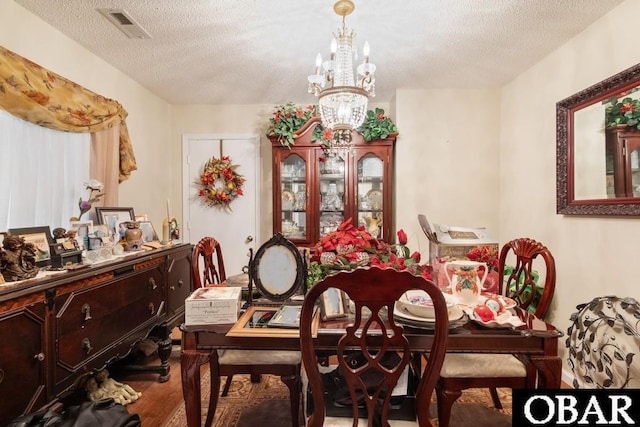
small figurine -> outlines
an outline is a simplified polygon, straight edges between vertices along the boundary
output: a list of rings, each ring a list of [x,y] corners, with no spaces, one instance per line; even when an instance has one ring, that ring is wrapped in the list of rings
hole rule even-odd
[[[39,270],[36,264],[36,247],[31,243],[26,243],[22,237],[18,236],[8,235],[3,239],[3,249],[0,253],[0,272],[6,281],[17,281],[35,277]]]
[[[87,397],[92,401],[96,401],[104,399],[110,397],[106,395],[105,390],[100,387],[94,377],[90,377],[87,381],[85,388],[87,392]]]
[[[180,238],[180,230],[178,222],[176,218],[174,217],[173,216],[169,222],[170,239],[173,240],[179,240]]]
[[[113,398],[115,402],[125,405],[136,401],[142,396],[142,392],[137,392],[130,387],[129,385],[121,383],[109,377],[109,374],[106,368],[95,373],[95,380],[99,385],[99,389],[101,389],[104,394],[101,398]]]
[[[77,230],[75,229],[70,229],[65,233],[64,237],[66,237],[66,242],[70,244],[66,245],[65,244],[65,248],[71,249],[72,244],[74,249],[79,249],[78,243],[76,239],[77,234]]]
[[[59,239],[64,239],[66,234],[66,230],[63,228],[59,227],[54,229],[53,228],[52,234],[54,238],[57,242],[58,240]]]

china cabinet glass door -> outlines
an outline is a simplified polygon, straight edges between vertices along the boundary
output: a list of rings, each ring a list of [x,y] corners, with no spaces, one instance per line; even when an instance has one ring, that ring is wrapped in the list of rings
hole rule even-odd
[[[273,232],[281,233],[298,247],[313,247],[324,236],[338,228],[340,224],[350,219],[353,225],[364,227],[381,240],[391,242],[393,237],[392,183],[393,171],[393,157],[396,134],[387,138],[365,141],[363,136],[356,131],[352,131],[352,148],[341,152],[328,154],[321,143],[313,138],[314,129],[320,124],[320,118],[312,118],[297,134],[294,146],[283,146],[276,136],[269,137],[272,145],[273,167]]]
[[[640,196],[640,147],[637,148],[631,147],[632,150],[629,155],[629,169],[630,173],[631,187],[630,192],[632,197],[636,197]]]
[[[384,164],[382,159],[372,153],[368,153],[357,160],[357,185],[356,190],[357,212],[358,226],[364,226],[369,233],[378,238],[382,237],[383,223],[384,199]]]
[[[319,193],[319,235],[321,237],[335,230],[345,220],[345,184],[346,180],[345,165],[345,159],[339,155],[318,156],[319,178],[319,183],[318,187]]]
[[[284,236],[289,239],[306,239],[307,235],[307,184],[306,180],[307,172],[307,165],[303,158],[296,154],[292,154],[281,161],[280,168],[281,175],[280,179],[281,209],[281,229]]]

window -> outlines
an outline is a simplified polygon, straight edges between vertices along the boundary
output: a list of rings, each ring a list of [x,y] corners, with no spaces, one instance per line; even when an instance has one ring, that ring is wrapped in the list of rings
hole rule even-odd
[[[65,132],[53,130],[23,121],[4,111],[0,111],[0,231],[15,228],[44,226],[69,228],[69,218],[79,214],[78,202],[80,197],[87,198],[87,193],[83,183],[89,179],[90,134]]]

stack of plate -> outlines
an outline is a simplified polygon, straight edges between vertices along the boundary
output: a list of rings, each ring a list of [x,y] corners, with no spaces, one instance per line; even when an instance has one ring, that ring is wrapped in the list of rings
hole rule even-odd
[[[394,308],[394,319],[399,323],[409,326],[422,329],[434,329],[435,323],[435,318],[432,318],[417,316],[396,304]],[[449,310],[449,316],[450,328],[456,327],[466,323],[467,317],[463,310],[459,307],[454,305]]]

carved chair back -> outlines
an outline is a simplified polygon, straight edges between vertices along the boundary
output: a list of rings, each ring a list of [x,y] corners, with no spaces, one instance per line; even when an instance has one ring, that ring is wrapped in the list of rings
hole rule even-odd
[[[433,343],[429,355],[429,361],[422,373],[417,369],[417,375],[421,375],[416,398],[417,402],[429,402],[441,369],[445,354],[448,337],[449,321],[444,297],[438,287],[432,282],[404,271],[371,267],[357,269],[329,276],[313,285],[305,297],[301,313],[300,334],[303,361],[311,389],[314,411],[306,425],[316,427],[322,426],[325,420],[324,384],[320,373],[312,335],[312,325],[315,313],[316,303],[327,289],[334,288],[344,292],[355,304],[354,318],[341,337],[336,349],[338,368],[342,373],[347,384],[351,398],[354,420],[358,419],[358,397],[364,395],[364,405],[367,411],[369,427],[374,425],[374,420],[384,426],[388,425],[388,416],[392,391],[401,375],[413,360],[410,346],[402,326],[396,323],[393,316],[394,304],[409,289],[420,289],[426,292],[434,302],[435,314],[435,326]],[[421,404],[417,407],[419,426],[431,426],[428,411],[429,404]],[[372,373],[378,374],[380,383],[372,384],[364,379]],[[354,367],[350,363],[354,352],[365,362]],[[389,365],[387,356],[395,351],[398,356],[394,365]]]
[[[192,254],[192,276],[194,289],[222,283],[226,280],[226,276],[223,257],[220,245],[218,241],[212,237],[203,237],[194,247]]]

